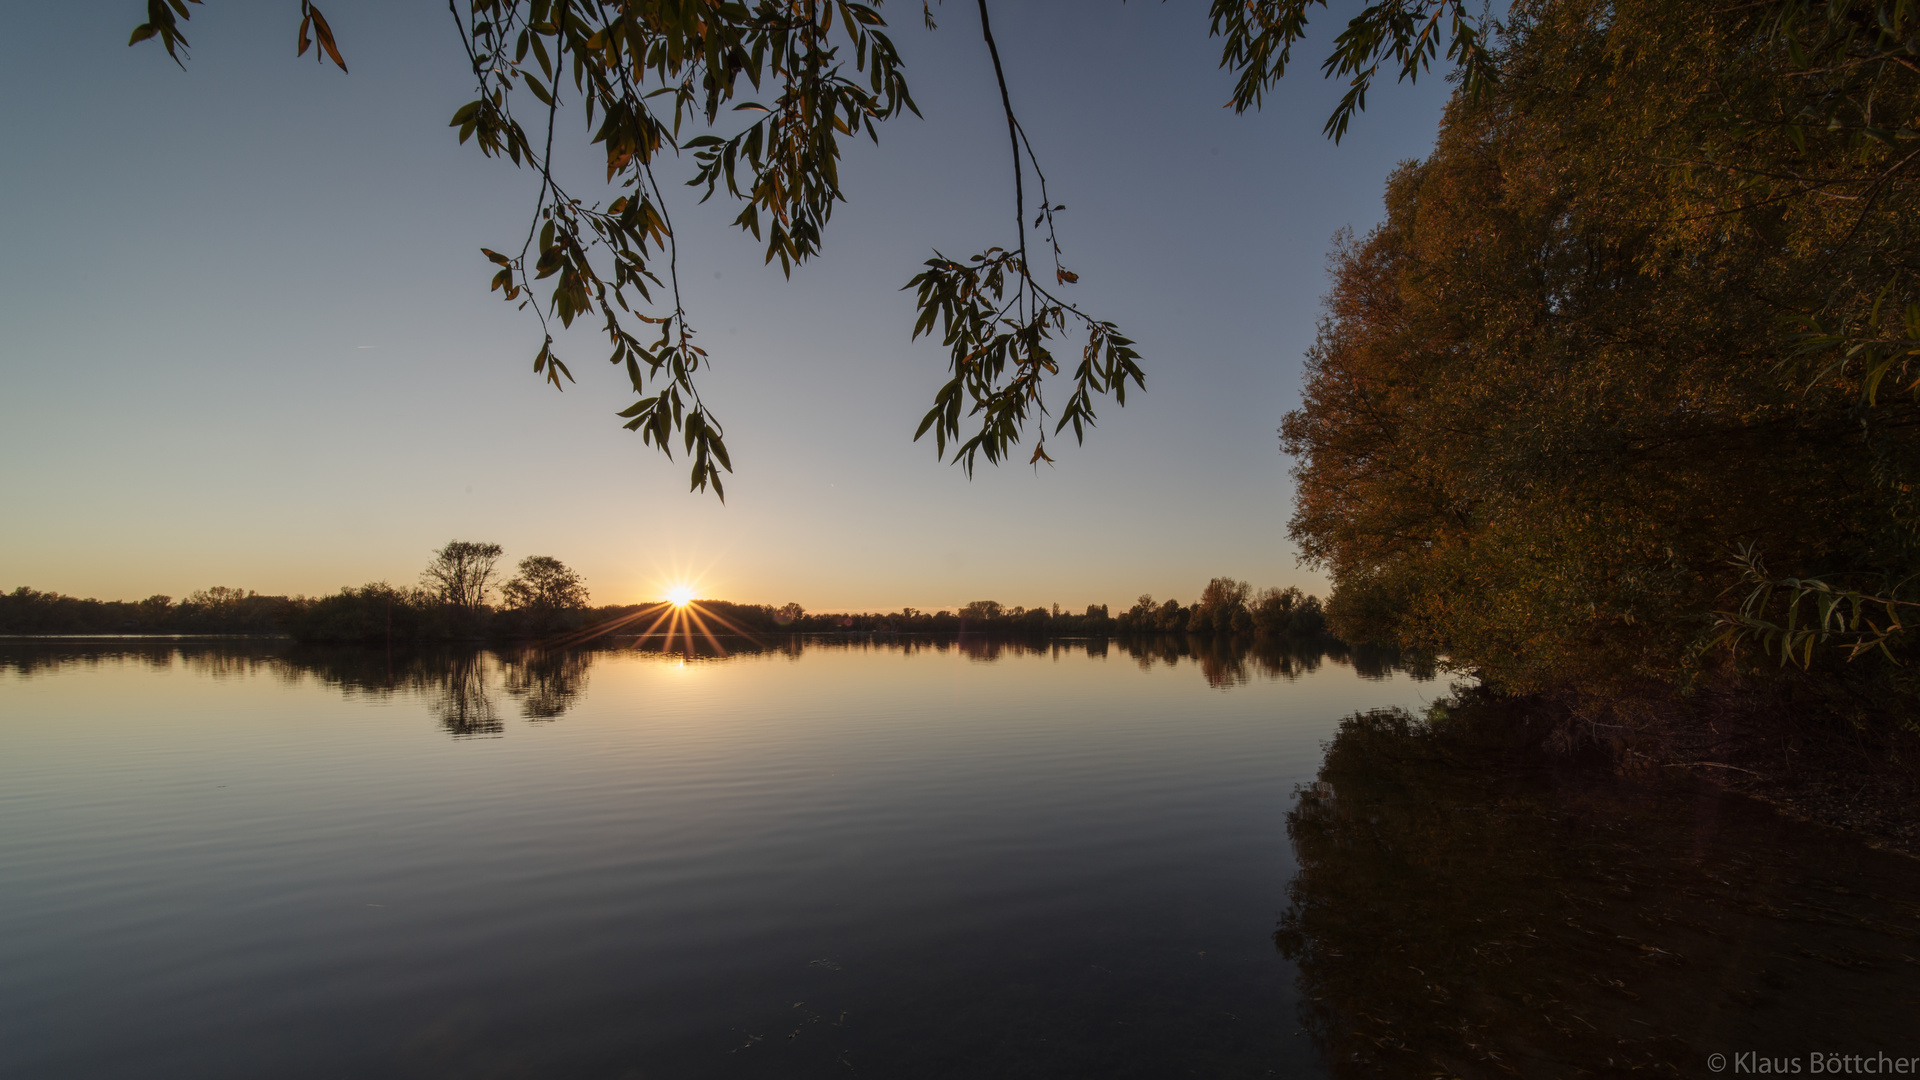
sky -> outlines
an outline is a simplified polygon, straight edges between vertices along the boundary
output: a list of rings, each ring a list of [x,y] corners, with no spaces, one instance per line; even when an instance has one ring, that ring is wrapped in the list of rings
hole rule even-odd
[[[1285,536],[1293,489],[1275,429],[1298,400],[1336,230],[1372,228],[1390,170],[1429,151],[1449,86],[1436,73],[1414,86],[1381,85],[1341,145],[1320,134],[1341,89],[1316,69],[1348,5],[1338,4],[1260,114],[1235,115],[1200,1],[1002,0],[992,14],[1011,96],[1046,171],[1078,305],[1119,324],[1143,352],[1147,392],[1104,404],[1084,446],[1050,438],[1055,466],[982,466],[971,478],[911,435],[947,373],[939,341],[909,341],[915,308],[902,287],[934,249],[965,254],[1013,239],[1011,168],[990,63],[972,4],[936,5],[937,31],[902,0],[884,7],[922,115],[885,123],[879,145],[847,143],[841,173],[849,201],[835,212],[821,257],[786,277],[728,223],[738,208],[669,189],[688,310],[715,365],[700,385],[732,452],[725,501],[687,490],[687,462],[664,459],[613,415],[633,398],[591,326],[558,339],[578,383],[557,393],[530,370],[539,327],[488,292],[483,247],[516,248],[533,207],[538,177],[459,146],[447,120],[474,90],[447,9],[431,0],[329,0],[323,5],[352,73],[295,58],[296,0],[212,0],[194,9],[184,73],[153,43],[127,48],[142,0],[25,6],[0,41],[0,424],[0,584],[116,600],[224,586],[310,596],[377,579],[406,584],[448,539],[500,542],[509,561],[546,553],[582,572],[598,603],[651,601],[684,579],[704,597],[832,610],[941,609],[990,598],[1007,605],[1127,606],[1142,592],[1190,603],[1213,575],[1325,591]],[[578,112],[560,128],[556,153],[583,173],[597,162]]]

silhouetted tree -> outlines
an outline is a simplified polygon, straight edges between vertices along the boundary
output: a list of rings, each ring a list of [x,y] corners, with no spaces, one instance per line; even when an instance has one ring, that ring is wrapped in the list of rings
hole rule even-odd
[[[503,600],[508,607],[521,610],[554,611],[580,610],[588,606],[589,594],[582,577],[552,556],[535,555],[524,558],[518,564],[518,574],[502,587]]]
[[[496,564],[503,551],[499,544],[455,540],[439,550],[420,576],[422,583],[444,603],[471,615],[477,615],[483,611],[491,591]]]
[[[989,622],[1001,617],[1004,611],[1002,605],[998,601],[984,600],[969,602],[960,612],[961,617],[970,621]]]

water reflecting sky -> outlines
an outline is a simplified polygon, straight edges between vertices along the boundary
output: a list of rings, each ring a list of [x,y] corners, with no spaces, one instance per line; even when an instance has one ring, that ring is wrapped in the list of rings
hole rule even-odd
[[[1920,866],[1697,784],[1525,757],[1512,727],[1460,706],[1437,728],[1379,709],[1417,706],[1444,691],[1374,656],[1257,650],[1174,637],[1145,643],[825,642],[548,652],[387,653],[185,643],[0,642],[0,1077],[775,1077],[1554,1076],[1701,1075],[1709,1054],[1920,1053]]]
[[[844,1076],[1116,1076],[1317,1074],[1319,1053],[1296,1024],[1295,971],[1272,944],[1293,871],[1285,815],[1340,718],[1360,708],[1417,703],[1441,691],[1366,658],[1234,653],[1176,643],[1137,652],[1093,642],[1054,647],[826,645],[702,655],[626,649],[560,654],[296,653],[280,647],[15,643],[0,650],[0,1067],[5,1076]]]

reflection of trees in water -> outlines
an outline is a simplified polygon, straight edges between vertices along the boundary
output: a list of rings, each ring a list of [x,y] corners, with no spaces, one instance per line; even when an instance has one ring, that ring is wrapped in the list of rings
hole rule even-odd
[[[396,694],[425,695],[436,685],[450,650],[438,650],[388,652],[349,646],[295,646],[284,651],[277,674],[290,684],[313,680],[350,698],[365,697],[383,700]]]
[[[562,716],[579,698],[595,650],[526,651],[500,656],[482,650],[449,648],[391,652],[347,646],[295,646],[283,641],[223,642],[135,641],[104,640],[89,642],[40,640],[9,643],[0,654],[0,669],[24,677],[133,662],[160,671],[178,666],[216,680],[267,675],[295,685],[310,680],[350,698],[384,699],[399,695],[418,697],[450,732],[461,737],[502,733],[504,727],[491,693],[496,677],[507,694],[519,701],[524,717],[546,721]]]
[[[1356,716],[1342,724],[1319,775],[1288,817],[1288,831],[1300,869],[1276,936],[1277,947],[1299,967],[1300,1017],[1337,1077],[1548,1076],[1700,1073],[1707,1053],[1743,1050],[1801,1055],[1818,1048],[1900,1052],[1891,1042],[1910,1030],[1920,937],[1920,868],[1705,788],[1654,787],[1571,766],[1550,774],[1485,706],[1457,707],[1434,728],[1396,712]]]
[[[1131,637],[1123,640],[1122,645],[1143,671],[1150,670],[1156,663],[1167,666],[1177,666],[1182,657],[1188,655],[1190,639],[1186,636],[1169,634],[1140,637]]]
[[[1236,648],[1237,642],[1229,638],[1209,637],[1196,640],[1194,653],[1209,687],[1224,688],[1245,684],[1249,677],[1249,648]]]
[[[520,702],[522,715],[529,720],[553,720],[563,715],[583,692],[592,654],[582,650],[559,650],[525,649],[503,657],[503,682],[506,692]]]
[[[1319,668],[1326,653],[1321,643],[1169,634],[1122,638],[1123,647],[1143,671],[1156,665],[1177,666],[1184,660],[1196,661],[1204,678],[1211,687],[1226,688],[1245,684],[1255,671],[1267,677],[1290,680]]]
[[[456,738],[501,734],[505,729],[491,692],[497,675],[506,693],[521,700],[524,716],[550,720],[562,715],[578,695],[591,652],[579,649],[577,661],[538,659],[530,652],[501,657],[487,650],[448,648],[395,652],[351,647],[292,647],[279,656],[279,676],[291,682],[312,679],[347,696],[381,699],[401,695],[424,700],[432,716]]]
[[[457,737],[501,734],[505,727],[494,700],[496,688],[515,701],[524,719],[543,721],[561,718],[581,700],[590,666],[608,653],[629,652],[683,662],[723,662],[744,657],[776,654],[796,661],[809,651],[852,651],[961,656],[985,664],[1006,658],[1126,655],[1144,668],[1193,662],[1210,687],[1231,688],[1258,676],[1289,680],[1318,669],[1326,661],[1352,666],[1362,677],[1381,678],[1400,668],[1398,656],[1332,644],[1170,634],[1122,638],[1024,639],[965,634],[952,637],[922,637],[879,633],[755,638],[675,634],[602,639],[584,647],[499,652],[454,648],[389,651],[349,646],[299,646],[283,641],[77,640],[23,639],[0,646],[0,669],[24,678],[69,669],[134,663],[160,670],[178,666],[217,680],[265,675],[296,684],[311,680],[350,698],[384,699],[399,695],[422,699],[442,725]]]
[[[1078,653],[1093,656],[1106,654],[1106,639],[1100,639],[1097,643],[1092,639],[1008,639],[969,634],[963,634],[953,639],[932,639],[931,644],[938,651],[954,650],[974,661],[992,663],[1004,657],[1041,656],[1059,657]]]
[[[1108,639],[1021,639],[969,634],[941,637],[878,633],[850,633],[827,635],[781,635],[757,639],[721,636],[713,643],[696,636],[690,642],[679,633],[670,638],[660,635],[613,640],[602,651],[627,650],[685,660],[722,660],[734,657],[776,654],[796,659],[808,652],[883,652],[908,655],[956,653],[981,662],[992,662],[1005,657],[1083,655],[1104,658],[1111,647]]]
[[[0,671],[24,678],[67,671],[133,664],[161,671],[179,665],[197,674],[221,680],[279,671],[284,644],[273,640],[242,641],[155,639],[101,639],[94,640],[20,639],[9,641],[0,653]]]
[[[1338,663],[1350,664],[1360,677],[1371,680],[1384,680],[1397,671],[1404,671],[1418,682],[1435,678],[1436,668],[1431,659],[1403,654],[1396,650],[1370,645],[1348,646],[1335,642],[1328,645],[1328,656]]]
[[[1115,641],[1145,671],[1157,665],[1177,666],[1185,659],[1196,663],[1210,686],[1223,689],[1247,683],[1255,675],[1289,681],[1318,670],[1327,661],[1352,668],[1363,678],[1384,679],[1396,671],[1407,671],[1417,679],[1433,678],[1433,671],[1406,667],[1399,653],[1368,646],[1350,648],[1338,642],[1325,639],[1308,640],[1165,634],[1133,636]]]
[[[449,654],[446,664],[435,673],[434,685],[428,699],[429,708],[444,727],[457,738],[500,735],[505,728],[488,693],[489,669],[485,654],[477,652]]]

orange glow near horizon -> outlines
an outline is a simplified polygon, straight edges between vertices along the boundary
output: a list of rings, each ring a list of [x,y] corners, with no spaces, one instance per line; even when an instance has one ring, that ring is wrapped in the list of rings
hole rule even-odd
[[[697,586],[681,578],[664,590],[666,598],[608,622],[596,624],[548,642],[551,646],[566,647],[616,635],[643,641],[657,640],[664,646],[673,648],[675,641],[689,656],[697,652],[696,633],[716,655],[725,656],[728,650],[708,622],[718,625],[722,632],[757,641],[752,631],[737,624],[719,612],[704,609],[694,598]]]

